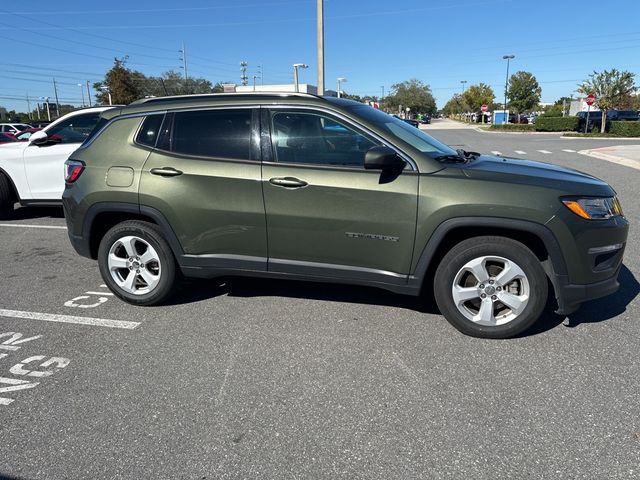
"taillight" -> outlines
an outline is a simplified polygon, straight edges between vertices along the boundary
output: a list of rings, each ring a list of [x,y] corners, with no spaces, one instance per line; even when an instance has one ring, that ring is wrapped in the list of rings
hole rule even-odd
[[[84,170],[85,166],[83,162],[69,159],[70,160],[65,161],[65,182],[72,183],[76,181]]]

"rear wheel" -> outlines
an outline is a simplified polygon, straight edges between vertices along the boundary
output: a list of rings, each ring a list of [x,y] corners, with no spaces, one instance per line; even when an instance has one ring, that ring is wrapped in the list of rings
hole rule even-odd
[[[124,221],[110,229],[103,238],[99,246],[98,259],[101,275],[112,292],[129,303],[137,305],[156,305],[168,299],[174,291],[177,276],[175,259],[171,250],[157,226],[149,222],[137,221]]]
[[[14,210],[14,204],[16,200],[12,187],[8,178],[4,175],[0,173],[0,219],[6,219],[10,218],[13,214]]]
[[[546,303],[548,293],[546,276],[538,259],[525,245],[508,238],[487,236],[465,240],[454,247],[441,261],[435,276],[434,292],[437,304],[446,319],[461,332],[473,336],[487,338],[507,338],[522,332],[531,326],[540,316]]]

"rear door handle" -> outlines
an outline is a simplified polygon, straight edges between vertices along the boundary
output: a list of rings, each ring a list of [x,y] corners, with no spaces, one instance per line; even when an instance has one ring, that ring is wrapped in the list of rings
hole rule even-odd
[[[183,172],[172,167],[163,167],[161,168],[152,168],[150,171],[151,174],[168,177],[178,176],[182,174]]]
[[[304,187],[308,185],[308,183],[302,180],[298,179],[294,177],[285,177],[283,178],[272,178],[268,181],[274,185],[283,187],[288,188],[299,188]]]

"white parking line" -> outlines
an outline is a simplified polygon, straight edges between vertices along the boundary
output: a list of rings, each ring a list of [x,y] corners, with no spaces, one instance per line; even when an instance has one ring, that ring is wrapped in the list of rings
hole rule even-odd
[[[126,329],[134,329],[141,324],[138,322],[133,322],[96,318],[62,315],[12,310],[0,309],[0,317],[4,317],[25,319],[64,323],[96,326]]]
[[[519,150],[515,150],[515,153],[522,155],[525,155],[527,152]]]
[[[108,292],[102,292],[88,291],[83,293],[91,295],[110,296],[112,296],[115,294]]]
[[[536,150],[539,152],[545,154],[551,154],[552,152],[545,150]]]
[[[48,229],[62,229],[66,230],[68,228],[65,226],[50,226],[40,225],[22,224],[18,224],[0,223],[0,227],[8,227],[25,228]]]
[[[574,153],[576,153],[576,151],[571,149],[562,149],[563,152]]]
[[[490,152],[494,155],[501,155],[501,152],[497,151],[492,151]]]

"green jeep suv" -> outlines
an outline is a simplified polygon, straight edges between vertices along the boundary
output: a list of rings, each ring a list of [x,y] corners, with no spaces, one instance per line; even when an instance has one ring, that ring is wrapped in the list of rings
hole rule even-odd
[[[541,315],[549,293],[555,296],[559,314],[572,313],[583,301],[615,292],[629,226],[612,187],[589,175],[548,164],[481,155],[450,148],[395,117],[354,101],[301,94],[220,94],[145,99],[124,107],[105,111],[91,137],[66,161],[66,185],[63,201],[70,239],[77,253],[97,260],[103,279],[116,296],[135,305],[155,305],[168,299],[180,277],[209,277],[239,275],[366,285],[415,296],[431,288],[441,313],[461,332],[480,337],[503,338],[523,332]]]

